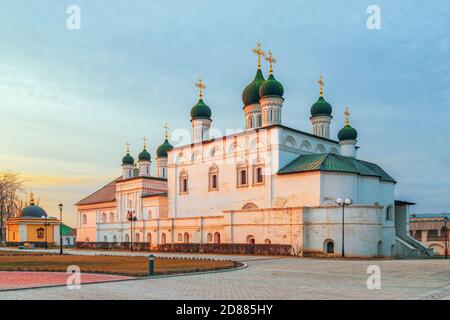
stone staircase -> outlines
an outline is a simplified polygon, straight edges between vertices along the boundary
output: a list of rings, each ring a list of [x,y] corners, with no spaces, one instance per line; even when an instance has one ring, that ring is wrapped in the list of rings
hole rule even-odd
[[[402,258],[428,258],[433,256],[433,249],[428,248],[420,242],[413,238],[408,236],[404,237],[397,236],[396,237],[396,256]]]

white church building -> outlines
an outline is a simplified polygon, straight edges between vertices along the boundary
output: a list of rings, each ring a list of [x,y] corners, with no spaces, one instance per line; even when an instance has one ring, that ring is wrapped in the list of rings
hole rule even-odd
[[[428,253],[424,246],[409,236],[408,218],[409,202],[395,200],[395,179],[376,164],[357,158],[357,131],[350,125],[348,109],[345,113],[347,118],[336,140],[330,137],[332,107],[323,97],[323,82],[321,76],[319,98],[311,107],[311,133],[287,127],[282,124],[284,88],[273,74],[273,58],[270,52],[266,58],[271,67],[267,79],[262,75],[260,59],[264,54],[259,45],[254,51],[258,56],[258,67],[255,78],[244,90],[242,96],[245,121],[245,131],[210,139],[213,112],[203,100],[203,82],[198,83],[199,99],[191,111],[192,143],[174,147],[170,144],[167,129],[165,142],[156,150],[156,176],[152,175],[152,160],[145,144],[136,164],[128,149],[122,160],[122,175],[76,204],[78,224],[76,241],[91,243],[146,243],[151,248],[171,244],[244,244],[289,245],[291,254],[304,256],[309,255],[341,256],[344,248],[346,257],[403,256],[420,256]]]

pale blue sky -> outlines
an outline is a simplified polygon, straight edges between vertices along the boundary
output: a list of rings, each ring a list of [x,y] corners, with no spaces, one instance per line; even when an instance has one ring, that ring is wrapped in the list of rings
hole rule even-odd
[[[310,133],[309,107],[318,97],[317,79],[322,72],[325,79],[325,97],[333,106],[332,138],[342,126],[344,105],[348,105],[352,113],[350,122],[359,132],[359,158],[379,164],[397,180],[396,198],[418,202],[413,213],[450,211],[450,125],[449,3],[441,1],[210,1],[49,1],[0,1],[0,144],[0,168],[23,173],[49,213],[55,214],[59,201],[66,203],[69,224],[74,221],[72,204],[120,174],[120,164],[125,142],[130,141],[134,156],[141,150],[143,136],[148,136],[153,158],[155,148],[163,139],[162,123],[169,122],[172,128],[189,127],[189,111],[197,99],[194,84],[200,75],[207,85],[205,100],[213,110],[213,126],[220,129],[239,128],[244,125],[241,97],[242,90],[254,76],[257,61],[250,51],[259,39],[265,49],[271,49],[278,61],[275,67],[275,76],[285,86],[284,124]],[[381,30],[369,31],[366,26],[367,6],[375,4],[381,8]],[[81,30],[68,30],[66,9],[71,3],[81,7]]]

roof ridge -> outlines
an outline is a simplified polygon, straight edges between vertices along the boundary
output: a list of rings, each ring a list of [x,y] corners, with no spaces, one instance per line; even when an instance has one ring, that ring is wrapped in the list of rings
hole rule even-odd
[[[76,202],[75,205],[77,205],[81,202],[85,200],[99,191],[113,183],[115,183],[119,178],[120,180],[122,176],[121,176],[117,178],[116,178],[105,185],[101,187],[87,196]]]

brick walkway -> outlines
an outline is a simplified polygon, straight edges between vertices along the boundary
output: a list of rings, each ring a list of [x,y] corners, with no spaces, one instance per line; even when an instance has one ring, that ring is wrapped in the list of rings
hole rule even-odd
[[[0,292],[0,299],[440,299],[450,299],[450,260],[359,260],[336,260],[287,257],[269,258],[252,256],[249,260],[244,256],[236,256],[237,259],[246,261],[248,268],[228,272],[127,281],[83,285],[80,290],[69,290],[65,287],[60,287]],[[371,265],[378,265],[381,270],[381,290],[368,290],[366,283],[368,276],[367,267]]]
[[[66,282],[70,274],[59,272],[26,272],[0,271],[0,290],[9,289],[34,287],[54,285],[66,285]],[[132,279],[131,277],[97,274],[89,274],[81,274],[81,283],[91,283],[107,281],[115,281],[119,280]]]

